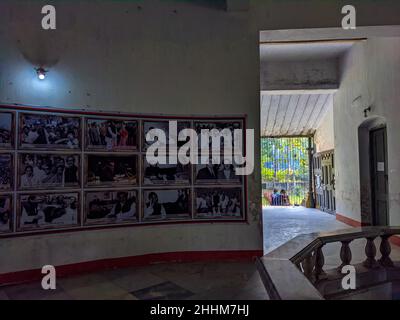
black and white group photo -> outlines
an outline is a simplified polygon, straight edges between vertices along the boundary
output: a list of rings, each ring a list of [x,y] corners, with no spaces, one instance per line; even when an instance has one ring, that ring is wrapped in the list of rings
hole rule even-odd
[[[0,148],[10,148],[13,146],[14,136],[13,132],[14,126],[14,114],[10,112],[0,112]]]
[[[202,147],[201,142],[201,130],[210,130],[214,129],[219,130],[215,133],[216,137],[220,136],[222,130],[227,129],[230,131],[230,138],[233,144],[234,138],[233,134],[235,129],[242,129],[242,123],[239,121],[231,121],[233,122],[227,121],[209,121],[205,122],[195,122],[194,124],[195,130],[198,135],[198,139],[199,139],[198,143],[199,149]],[[209,132],[210,137],[209,139],[209,143],[208,150],[217,150],[212,144],[212,139],[213,135]],[[221,149],[217,151],[222,151],[224,147],[224,142],[225,144],[224,138],[219,138],[220,143],[219,145]]]
[[[138,159],[137,155],[94,154],[86,155],[86,166],[85,171],[87,175],[86,178],[86,182],[87,186],[110,186],[135,185],[137,182],[137,175]]]
[[[119,190],[117,191],[88,191],[85,195],[85,224],[107,224],[129,222],[135,222],[138,218],[138,209],[137,190]]]
[[[44,193],[36,194],[23,194],[19,196],[19,202],[18,229],[21,231],[48,228],[57,228],[70,227],[79,225],[79,193],[69,193],[46,194]]]
[[[10,195],[0,195],[0,233],[6,233],[11,231],[12,225],[12,196]]]
[[[137,149],[138,123],[136,120],[108,119],[102,119],[92,118],[90,119],[86,119],[86,148],[89,150],[116,150],[114,151],[122,150],[126,151],[128,150],[133,151]]]
[[[232,134],[235,129],[241,129],[243,124],[239,121],[230,121],[232,122],[224,121],[196,121],[194,124],[196,132],[199,134],[201,133],[201,130],[205,129],[209,130],[216,129],[220,131],[224,129],[228,129],[232,132]]]
[[[222,184],[234,184],[241,183],[241,176],[236,174],[235,170],[236,166],[233,164],[223,164],[225,163],[217,164],[212,164],[212,159],[210,156],[208,164],[198,164],[195,166],[195,170],[196,183],[206,183],[215,184],[213,183]],[[221,157],[221,163],[223,160]]]
[[[14,173],[13,166],[13,155],[10,153],[0,153],[0,191],[4,191],[11,190],[13,185]]]
[[[143,121],[143,149],[144,151],[157,140],[157,137],[155,137],[155,141],[151,142],[146,141],[146,137],[147,133],[153,129],[161,129],[165,134],[167,144],[172,143],[176,143],[178,148],[183,145],[189,140],[183,141],[169,141],[169,121]],[[177,121],[177,132],[178,136],[181,130],[191,128],[191,123],[188,121]]]
[[[241,188],[215,188],[211,189],[207,188],[196,188],[195,193],[196,200],[195,207],[195,218],[241,218],[243,215],[243,201]]]
[[[19,156],[18,175],[19,179],[19,188],[24,190],[29,189],[39,189],[58,187],[62,187],[67,188],[80,186],[80,155],[72,154],[64,155],[66,154],[20,153]]]
[[[190,193],[189,189],[165,189],[161,190],[156,189],[152,190],[145,190],[143,193],[143,202],[144,206],[143,211],[143,220],[162,220],[171,219],[188,218],[191,216],[190,199]]]
[[[189,165],[175,164],[157,164],[159,163],[153,165],[148,163],[144,156],[144,163],[143,168],[144,172],[143,179],[143,185],[152,185],[175,184],[190,184],[190,169]]]
[[[70,149],[78,149],[80,146],[80,139],[81,121],[79,117],[64,116],[44,114],[28,114],[22,113],[19,120],[20,136],[20,146],[23,148]]]

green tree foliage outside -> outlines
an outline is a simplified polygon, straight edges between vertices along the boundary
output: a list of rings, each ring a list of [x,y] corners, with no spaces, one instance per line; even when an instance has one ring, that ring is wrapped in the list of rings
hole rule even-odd
[[[297,137],[295,138],[261,138],[261,167],[263,187],[263,194],[266,192],[271,192],[275,189],[279,190],[285,189],[289,196],[291,205],[301,205],[308,192],[309,178],[308,137]],[[263,204],[268,206],[268,201],[263,197]]]

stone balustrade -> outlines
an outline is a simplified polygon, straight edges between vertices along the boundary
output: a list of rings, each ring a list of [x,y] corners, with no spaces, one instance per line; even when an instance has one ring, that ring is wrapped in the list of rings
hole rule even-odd
[[[389,238],[394,235],[400,234],[400,227],[360,227],[355,228],[326,232],[307,234],[298,236],[257,260],[257,267],[266,289],[271,299],[277,300],[284,299],[345,299],[350,295],[355,296],[364,294],[372,288],[390,287],[393,282],[400,281],[400,270],[390,257],[391,249]],[[337,252],[341,262],[335,269],[325,270],[324,246],[331,243],[341,243],[340,252]],[[353,290],[346,290],[342,288],[341,281],[346,274],[342,274],[342,268],[347,265],[354,265],[356,272],[357,287]],[[352,256],[351,243],[357,239],[366,239],[365,259],[362,263],[352,264]],[[375,243],[380,238],[380,258],[376,259],[377,251]]]

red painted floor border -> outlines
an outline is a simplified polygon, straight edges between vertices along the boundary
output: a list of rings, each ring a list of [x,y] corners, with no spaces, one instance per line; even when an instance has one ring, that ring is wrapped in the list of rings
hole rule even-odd
[[[336,213],[336,220],[337,220],[353,227],[359,227],[364,226],[361,222],[347,217],[338,213]]]
[[[141,266],[162,263],[187,262],[210,261],[227,261],[252,260],[263,255],[263,250],[234,250],[232,251],[193,251],[179,252],[159,253],[136,256],[114,258],[90,261],[58,266],[56,266],[56,270],[57,278],[111,269],[121,268],[135,266]],[[16,284],[35,281],[42,279],[41,269],[29,270],[0,274],[0,285]]]

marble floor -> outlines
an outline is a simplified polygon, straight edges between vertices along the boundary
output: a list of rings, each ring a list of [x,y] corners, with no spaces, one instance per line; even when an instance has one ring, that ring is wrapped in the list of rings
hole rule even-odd
[[[28,299],[43,300],[51,299],[62,300],[80,300],[84,299],[109,300],[166,300],[194,299],[209,300],[213,299],[230,300],[264,300],[268,298],[255,266],[251,261],[239,261],[237,262],[214,262],[161,264],[112,270],[58,279],[56,290],[43,290],[39,281],[31,283],[4,287],[0,287],[0,300],[24,300]]]
[[[56,290],[42,290],[39,282],[4,287],[0,287],[0,300],[11,299],[64,299],[122,299],[131,300],[152,299],[156,300],[169,299],[202,299],[206,300],[219,299],[223,300],[248,299],[269,299],[266,293],[253,261],[226,262],[171,263],[111,270],[58,279]],[[264,249],[267,253],[299,234],[348,228],[348,226],[336,220],[335,216],[313,209],[307,209],[300,207],[270,207],[263,210],[264,238]],[[338,244],[324,246],[326,268],[338,266],[340,245]],[[365,259],[364,249],[365,243],[364,239],[352,242],[353,262],[360,262]],[[400,260],[400,251],[396,246],[391,253],[394,259]]]

